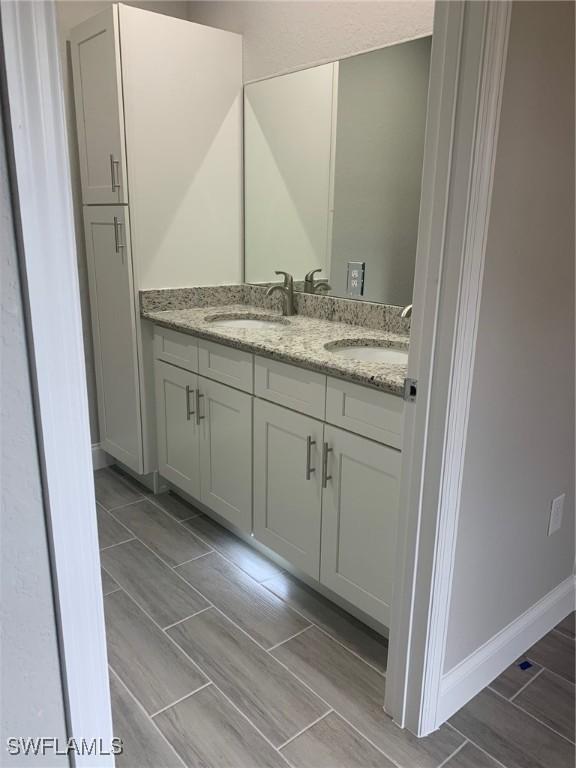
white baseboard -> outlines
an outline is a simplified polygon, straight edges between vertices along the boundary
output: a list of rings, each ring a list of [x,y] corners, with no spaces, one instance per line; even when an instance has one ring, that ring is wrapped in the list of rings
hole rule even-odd
[[[448,719],[542,637],[571,612],[575,610],[576,596],[576,579],[573,575],[560,584],[515,620],[443,676],[440,688],[440,698],[437,711],[437,720],[438,726]]]
[[[99,443],[95,444],[92,444],[92,462],[94,471],[101,469],[110,465],[114,462],[114,459],[102,449],[100,444]]]

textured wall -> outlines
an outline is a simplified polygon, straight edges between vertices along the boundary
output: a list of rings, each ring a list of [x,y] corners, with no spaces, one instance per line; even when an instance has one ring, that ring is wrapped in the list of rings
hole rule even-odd
[[[111,5],[111,0],[59,0],[56,2],[61,63],[64,87],[71,167],[72,189],[74,208],[83,327],[91,434],[93,443],[97,443],[99,438],[94,361],[89,303],[87,268],[82,215],[82,211],[80,177],[72,84],[72,73],[68,45],[71,29],[83,21],[100,12]],[[155,2],[134,2],[123,0],[128,4],[182,18],[187,18],[188,10],[188,3],[180,0],[159,0]]]
[[[190,20],[244,34],[244,81],[267,77],[294,69],[334,60],[360,52],[432,33],[434,3],[430,0],[406,0],[398,2],[362,0],[354,2],[327,1],[245,0],[190,2]]]
[[[0,642],[2,653],[0,692],[0,764],[5,768],[12,765],[30,765],[30,761],[8,756],[5,750],[6,737],[50,736],[66,739],[62,691],[45,518],[40,477],[20,284],[8,186],[4,140],[0,118],[0,230],[1,286],[0,426],[1,446],[0,473],[1,502],[0,523]],[[51,756],[34,758],[34,766],[68,766],[67,758]]]
[[[514,3],[498,146],[477,345],[445,668],[452,668],[574,572],[574,4],[550,2],[521,2]],[[561,530],[548,538],[547,533],[551,499],[566,492],[564,523]]]

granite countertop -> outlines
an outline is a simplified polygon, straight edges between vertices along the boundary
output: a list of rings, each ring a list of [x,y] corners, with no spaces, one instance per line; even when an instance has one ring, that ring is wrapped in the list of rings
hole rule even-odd
[[[390,346],[408,349],[409,336],[345,323],[318,319],[302,315],[295,315],[285,318],[274,312],[260,307],[243,304],[228,305],[164,310],[142,309],[142,316],[156,324],[240,349],[382,390],[397,395],[403,395],[406,365],[402,363],[370,362],[345,359],[325,349],[325,344],[345,340],[351,345],[369,341],[378,346]],[[274,316],[278,321],[277,326],[269,328],[233,328],[216,325],[207,319],[216,315],[220,317],[237,316],[257,318]]]

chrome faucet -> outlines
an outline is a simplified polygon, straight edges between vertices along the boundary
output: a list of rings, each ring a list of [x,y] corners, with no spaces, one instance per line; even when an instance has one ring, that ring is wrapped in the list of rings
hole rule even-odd
[[[278,285],[276,284],[269,287],[266,292],[266,296],[270,296],[277,291],[282,293],[283,297],[283,316],[290,316],[294,315],[294,299],[293,276],[287,272],[275,270],[275,274],[284,276],[284,281],[283,285]]]
[[[401,315],[402,318],[411,318],[413,305],[409,304],[402,310]]]
[[[304,292],[307,293],[314,294],[331,290],[331,286],[326,282],[316,281],[314,276],[317,272],[321,272],[323,268],[318,268],[313,270],[312,270],[305,275],[304,284]]]

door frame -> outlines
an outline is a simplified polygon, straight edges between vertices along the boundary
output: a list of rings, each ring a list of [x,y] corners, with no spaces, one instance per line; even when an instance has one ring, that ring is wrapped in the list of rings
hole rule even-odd
[[[54,2],[19,3],[2,0],[0,7],[0,57],[5,63],[2,91],[11,185],[31,364],[31,374],[54,593],[68,739],[101,739],[104,749],[111,749],[113,737],[91,448],[84,353],[66,125]],[[70,755],[73,765],[114,768],[113,755]]]
[[[424,737],[442,725],[440,704],[461,491],[486,246],[512,4],[509,0],[458,2],[439,0],[435,9],[429,97],[408,373],[417,383],[417,401],[406,403],[403,465],[400,498],[401,515],[397,543],[400,567],[397,571],[392,616],[385,708],[398,724]]]
[[[438,0],[435,10],[431,76],[409,366],[409,376],[418,380],[418,399],[406,407],[401,523],[398,534],[399,566],[394,598],[385,707],[399,725],[423,736],[437,728],[460,490],[489,209],[511,7],[511,2],[453,2]],[[77,270],[62,88],[54,3],[20,3],[0,0],[12,135],[15,203],[20,215],[20,249],[25,269],[24,296],[28,312],[42,462],[59,627],[70,737],[112,737],[103,607],[95,514],[80,513],[95,509]],[[96,758],[100,767],[114,766],[113,756]],[[77,765],[95,765],[94,757],[77,758]],[[65,350],[65,366],[55,364]]]

